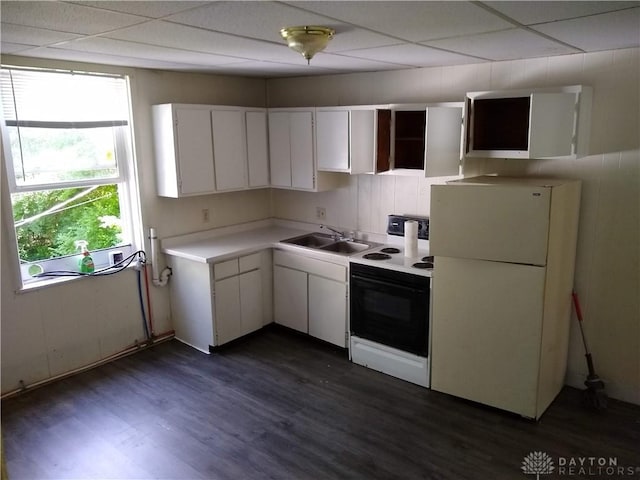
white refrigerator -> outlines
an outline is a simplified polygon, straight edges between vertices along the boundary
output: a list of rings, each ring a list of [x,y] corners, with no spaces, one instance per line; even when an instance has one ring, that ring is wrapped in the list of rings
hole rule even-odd
[[[483,176],[449,182],[445,185],[433,185],[431,189],[430,251],[435,257],[433,284],[431,389],[536,419],[540,417],[562,388],[566,369],[581,183],[574,180]]]

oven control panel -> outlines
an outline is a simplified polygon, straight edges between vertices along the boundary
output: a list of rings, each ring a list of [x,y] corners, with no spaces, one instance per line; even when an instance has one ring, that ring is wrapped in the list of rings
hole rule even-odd
[[[388,215],[387,234],[404,237],[404,223],[408,220],[416,221],[418,224],[418,238],[422,240],[429,240],[429,217],[423,217],[399,215]]]

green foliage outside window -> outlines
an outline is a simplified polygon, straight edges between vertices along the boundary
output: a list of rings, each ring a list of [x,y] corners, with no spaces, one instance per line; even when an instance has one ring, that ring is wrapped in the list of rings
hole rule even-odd
[[[18,247],[20,260],[26,262],[36,261],[78,253],[75,244],[75,240],[87,240],[89,250],[111,247],[121,243],[120,210],[117,185],[104,185],[96,187],[84,187],[14,194],[12,197]],[[79,197],[54,212],[29,221],[32,218],[74,197]],[[84,191],[88,194],[81,196]]]

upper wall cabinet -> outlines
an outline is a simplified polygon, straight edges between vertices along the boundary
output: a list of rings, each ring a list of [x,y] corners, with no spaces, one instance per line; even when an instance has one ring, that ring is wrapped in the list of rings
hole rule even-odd
[[[389,133],[391,115],[389,108],[374,106],[357,106],[355,107],[326,107],[316,108],[316,156],[319,171],[341,172],[353,174],[368,173],[374,173],[388,170],[390,154]]]
[[[420,106],[404,105],[397,105],[391,106],[391,125],[389,134],[391,149],[391,157],[389,173],[406,174],[417,174],[427,177],[452,176],[460,174],[462,137],[462,125],[463,103],[442,103],[431,105]],[[384,136],[378,131],[379,138]]]
[[[168,197],[176,197],[205,194],[215,191],[215,183],[213,157],[213,148],[210,111],[208,106],[163,104],[152,106],[156,167],[156,174],[158,195]]]
[[[238,107],[176,104],[153,105],[153,117],[158,195],[174,198],[253,188],[269,187],[266,110]]]
[[[588,154],[588,147],[592,93],[591,87],[571,86],[532,91],[471,92],[467,94],[465,106],[465,157],[531,159],[556,158],[577,158]]]
[[[314,108],[292,108],[290,109],[269,109],[268,117],[269,133],[269,151],[271,178],[271,186],[277,188],[312,191],[319,191],[335,188],[345,183],[338,174],[321,172],[317,172],[314,150]]]
[[[269,180],[267,125],[266,110],[257,110],[232,107],[215,107],[211,112],[212,123],[216,192],[252,188],[269,187]]]

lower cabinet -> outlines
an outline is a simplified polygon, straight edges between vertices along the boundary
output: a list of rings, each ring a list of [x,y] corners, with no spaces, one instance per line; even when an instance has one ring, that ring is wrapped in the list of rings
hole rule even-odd
[[[307,315],[308,305],[307,272],[296,270],[278,265],[274,265],[274,318],[277,323],[308,334],[308,324]]]
[[[274,253],[274,322],[289,327],[344,348],[348,347],[347,326],[348,298],[347,267],[333,263],[277,250]]]
[[[227,278],[215,281],[214,288],[214,295],[215,313],[214,322],[216,337],[216,345],[222,344],[259,329],[264,325],[262,297],[262,282],[260,269],[248,272]]]
[[[173,321],[177,339],[207,353],[210,347],[221,345],[254,331],[271,322],[272,302],[271,259],[269,250],[211,265],[173,257],[171,263],[173,274],[171,284],[171,294]]]
[[[309,296],[308,301],[308,313],[309,335],[343,347],[348,347],[347,326],[347,287],[346,283],[309,274],[308,279]]]

